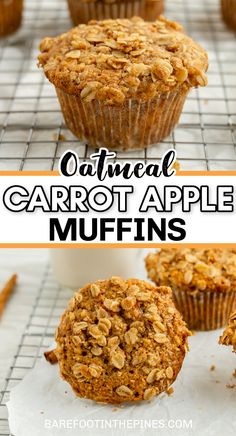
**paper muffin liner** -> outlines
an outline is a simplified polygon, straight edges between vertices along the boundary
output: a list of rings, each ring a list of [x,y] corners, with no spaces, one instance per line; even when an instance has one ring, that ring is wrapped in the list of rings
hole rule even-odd
[[[144,11],[144,15],[141,17],[143,18],[147,21],[151,21],[155,20],[158,16],[164,12],[164,0],[146,0],[145,2]]]
[[[139,16],[148,21],[156,20],[154,19],[163,12],[164,0],[100,0],[94,1],[72,0],[68,0],[68,4],[72,20],[75,25],[82,23],[87,23],[90,19],[101,20],[105,19],[130,18],[134,16]]]
[[[68,94],[61,90],[56,88],[57,93],[66,124],[71,131],[81,140],[87,141],[91,147],[106,147],[110,149],[126,151],[142,149],[153,144],[159,143],[162,139],[169,135],[179,120],[188,91],[186,90],[179,90],[174,92],[160,93],[154,98],[147,101],[143,101],[135,99],[127,99],[123,105],[119,106],[114,106],[106,104],[98,100],[93,100],[90,102],[85,102],[78,96]]]
[[[236,30],[236,0],[221,0],[221,8],[224,21],[233,29]]]
[[[0,0],[0,37],[5,36],[14,32],[20,27],[22,18],[23,4],[23,0]]]
[[[189,292],[173,289],[173,296],[176,307],[182,314],[183,318],[186,322],[189,329],[201,331],[205,331],[218,329],[226,325],[231,312],[236,308],[236,290],[225,292],[210,291],[198,292],[196,294],[192,294]]]

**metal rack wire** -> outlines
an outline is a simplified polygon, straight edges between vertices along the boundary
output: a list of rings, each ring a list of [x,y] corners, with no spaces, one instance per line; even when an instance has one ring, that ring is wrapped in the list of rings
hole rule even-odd
[[[8,424],[6,403],[9,399],[10,390],[25,376],[29,369],[33,368],[38,359],[42,357],[43,352],[49,347],[53,340],[55,329],[58,324],[59,318],[67,303],[71,295],[71,291],[59,287],[56,283],[51,273],[49,266],[47,266],[37,293],[27,325],[17,349],[15,356],[6,378],[4,387],[0,394],[0,436],[9,435],[9,429]]]
[[[50,170],[57,167],[58,159],[66,148],[73,148],[81,158],[87,159],[91,151],[85,143],[80,142],[69,132],[64,123],[53,87],[43,76],[42,72],[36,67],[36,58],[40,39],[46,35],[54,35],[63,32],[71,27],[67,9],[66,0],[26,0],[24,23],[22,29],[15,35],[0,41],[0,170]],[[234,33],[227,28],[221,19],[218,0],[167,0],[166,15],[172,19],[179,21],[187,28],[188,33],[207,49],[210,59],[209,84],[207,88],[192,91],[187,101],[179,124],[171,136],[160,144],[147,150],[129,153],[118,153],[118,159],[144,159],[151,161],[159,158],[166,149],[173,146],[177,151],[182,169],[209,170],[231,170],[236,168],[236,38]]]

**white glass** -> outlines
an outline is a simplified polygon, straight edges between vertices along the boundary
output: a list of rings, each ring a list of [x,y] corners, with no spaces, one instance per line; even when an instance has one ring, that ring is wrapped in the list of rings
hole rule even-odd
[[[75,289],[85,285],[86,283],[95,281],[101,279],[106,279],[112,276],[120,276],[124,278],[134,278],[138,276],[138,258],[141,250],[133,248],[86,248],[82,249],[50,249],[53,272],[60,285]]]

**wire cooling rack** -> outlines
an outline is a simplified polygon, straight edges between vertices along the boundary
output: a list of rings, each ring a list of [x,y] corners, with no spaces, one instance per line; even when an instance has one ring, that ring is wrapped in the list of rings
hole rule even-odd
[[[53,340],[55,329],[57,325],[61,314],[66,306],[71,294],[70,290],[60,288],[56,283],[51,273],[51,269],[47,265],[41,283],[36,294],[35,300],[29,320],[21,339],[15,356],[5,381],[5,384],[2,391],[0,391],[0,436],[9,435],[9,429],[8,424],[6,403],[9,399],[10,390],[17,384],[36,363],[38,359],[42,357],[43,352],[49,347]]]
[[[36,63],[39,42],[44,36],[55,35],[68,30],[71,26],[67,8],[66,0],[25,0],[24,22],[22,28],[16,35],[0,40],[0,170],[50,170],[57,167],[59,157],[69,147],[74,149],[80,157],[86,159],[92,151],[85,143],[80,142],[69,132],[64,123],[53,87],[44,77],[42,71],[38,70]],[[166,15],[170,18],[180,22],[186,27],[188,33],[207,49],[210,58],[209,87],[192,91],[187,101],[179,124],[171,136],[161,143],[147,150],[129,153],[118,153],[118,159],[144,159],[151,161],[160,158],[164,151],[173,146],[177,151],[182,169],[211,170],[236,170],[236,35],[226,27],[221,18],[218,0],[167,0]]]

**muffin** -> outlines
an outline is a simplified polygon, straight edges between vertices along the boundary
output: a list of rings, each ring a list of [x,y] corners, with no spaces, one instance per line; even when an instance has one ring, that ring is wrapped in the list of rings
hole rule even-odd
[[[100,20],[112,18],[112,19],[121,18],[130,18],[135,15],[139,16],[148,21],[153,21],[164,11],[164,0],[68,0],[68,4],[72,21],[76,25],[87,22],[92,19]]]
[[[23,0],[0,0],[0,37],[2,37],[10,34],[14,32],[20,27],[22,19],[23,4]]]
[[[98,22],[93,20],[87,25],[81,25],[58,37],[44,39],[40,46],[39,65],[43,67],[46,76],[55,86],[67,126],[79,139],[87,141],[93,147],[105,146],[111,149],[122,150],[139,149],[158,142],[168,136],[178,121],[187,95],[192,86],[205,86],[208,82],[205,74],[208,64],[206,51],[183,33],[179,25],[162,17],[152,23],[145,22],[140,18],[135,17],[131,19],[106,20]]]
[[[236,250],[225,250],[221,249],[213,250],[187,249],[164,249],[159,252],[150,254],[146,258],[146,266],[149,278],[154,281],[157,285],[171,286],[176,307],[182,314],[185,321],[190,329],[199,330],[211,330],[219,328],[226,325],[229,315],[236,306]]]
[[[234,30],[236,30],[236,0],[221,0],[221,9],[223,18],[227,25],[233,29]]]
[[[236,310],[235,312],[231,314],[230,319],[229,317],[228,325],[224,331],[222,336],[220,337],[220,341],[219,341],[221,344],[229,346],[229,345],[233,346],[233,349],[235,353],[236,351]]]
[[[187,338],[189,333],[181,316],[174,306],[170,288],[164,287],[155,287],[149,283],[135,279],[124,280],[118,277],[113,277],[108,280],[102,280],[88,284],[77,292],[71,300],[67,309],[63,315],[56,336],[57,348],[55,352],[59,363],[61,376],[70,384],[77,396],[105,403],[117,404],[126,401],[133,401],[148,400],[166,390],[175,380],[181,368],[187,349]]]

